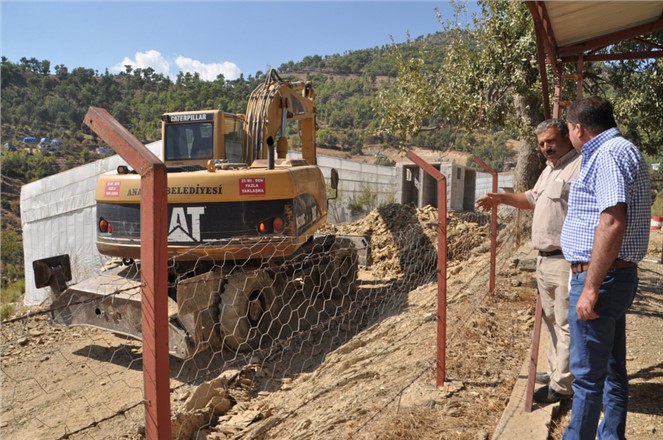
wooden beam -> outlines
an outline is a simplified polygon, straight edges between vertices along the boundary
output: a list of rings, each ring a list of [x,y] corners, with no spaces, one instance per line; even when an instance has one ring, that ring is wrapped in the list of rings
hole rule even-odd
[[[584,56],[584,60],[587,62],[604,61],[626,60],[637,59],[654,59],[663,57],[663,51],[640,51],[638,52],[626,52],[606,54],[592,54]],[[566,56],[561,58],[562,63],[576,63],[579,58],[578,54],[571,56]]]
[[[576,55],[602,47],[617,43],[651,33],[663,30],[663,16],[654,21],[612,33],[600,36],[583,42],[557,48],[557,57]]]
[[[553,29],[547,11],[544,1],[536,0],[527,0],[527,5],[533,18],[535,27],[535,31],[542,41],[548,61],[552,68],[553,74],[556,75],[560,74],[560,67],[557,58],[557,45]]]

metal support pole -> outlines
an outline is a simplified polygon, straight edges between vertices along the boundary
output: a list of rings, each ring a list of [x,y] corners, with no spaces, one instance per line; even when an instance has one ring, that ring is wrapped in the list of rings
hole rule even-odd
[[[438,170],[433,167],[411,151],[407,151],[407,157],[418,165],[423,170],[437,181],[438,199],[437,197],[438,209],[438,247],[437,270],[438,289],[437,326],[437,352],[436,385],[439,387],[443,385],[446,378],[445,374],[446,364],[446,333],[447,277],[447,202],[446,177]]]
[[[554,80],[555,85],[554,92],[553,111],[552,118],[560,118],[562,102],[562,90],[563,92],[561,73],[556,76]]]
[[[538,357],[541,330],[542,316],[542,305],[540,293],[537,290],[537,299],[535,313],[535,319],[532,337],[532,346],[530,356],[530,360],[525,405],[524,412],[531,412],[532,408],[534,391],[535,386]]]
[[[583,97],[583,78],[584,58],[582,54],[580,54],[576,66],[577,83],[576,84],[576,98],[579,99]]]
[[[146,439],[171,439],[170,408],[170,375],[169,362],[167,292],[167,178],[165,165],[105,110],[101,108],[90,107],[84,121],[95,133],[115,150],[141,177],[141,266],[142,288],[142,320]]]
[[[541,34],[541,26],[535,26],[535,32],[537,48],[537,59],[541,76],[544,116],[547,120],[551,117],[551,113],[547,70],[545,58],[544,39]],[[535,17],[535,22],[538,20]],[[539,23],[542,20],[538,19]]]
[[[491,221],[490,236],[491,240],[490,261],[489,295],[494,295],[496,276],[496,254],[497,232],[497,207],[494,206],[491,211]],[[476,156],[474,154],[471,158],[492,176],[492,192],[498,192],[498,176],[496,171]]]

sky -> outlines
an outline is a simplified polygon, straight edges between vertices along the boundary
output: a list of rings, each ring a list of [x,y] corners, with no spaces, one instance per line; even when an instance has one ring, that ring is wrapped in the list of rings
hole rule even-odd
[[[0,0],[0,53],[11,62],[18,63],[22,57],[50,61],[52,73],[56,65],[65,65],[70,71],[78,67],[91,68],[103,74],[107,68],[110,73],[122,72],[129,63],[134,68],[151,68],[174,79],[179,72],[198,72],[202,80],[214,80],[219,73],[229,80],[268,71],[290,61],[299,62],[306,56],[342,54],[348,51],[371,48],[406,41],[408,33],[412,39],[443,30],[435,11],[436,7],[445,19],[453,19],[453,9],[447,1],[331,1],[309,0],[234,1],[212,0],[205,1],[167,0],[137,1],[110,1]],[[464,2],[470,11],[477,11],[476,2]],[[469,22],[469,12],[462,19]]]

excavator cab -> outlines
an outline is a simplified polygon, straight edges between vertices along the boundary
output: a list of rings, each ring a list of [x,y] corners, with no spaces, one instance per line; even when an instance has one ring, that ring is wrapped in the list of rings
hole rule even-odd
[[[233,163],[242,163],[245,155],[242,150],[242,145],[244,141],[244,121],[241,115],[237,115],[216,110],[206,110],[197,112],[187,112],[167,113],[162,116],[163,157],[167,166],[186,166],[197,165],[205,167],[208,160],[222,160]]]

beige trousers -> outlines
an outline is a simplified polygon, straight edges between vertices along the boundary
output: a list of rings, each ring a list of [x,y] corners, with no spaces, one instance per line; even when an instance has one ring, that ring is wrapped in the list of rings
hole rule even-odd
[[[547,327],[550,335],[550,341],[548,353],[548,372],[551,378],[550,387],[561,394],[571,394],[573,378],[570,372],[569,363],[570,337],[568,318],[570,265],[562,255],[547,257],[537,257],[537,269],[536,276],[538,288],[541,299],[543,314],[543,320]]]

